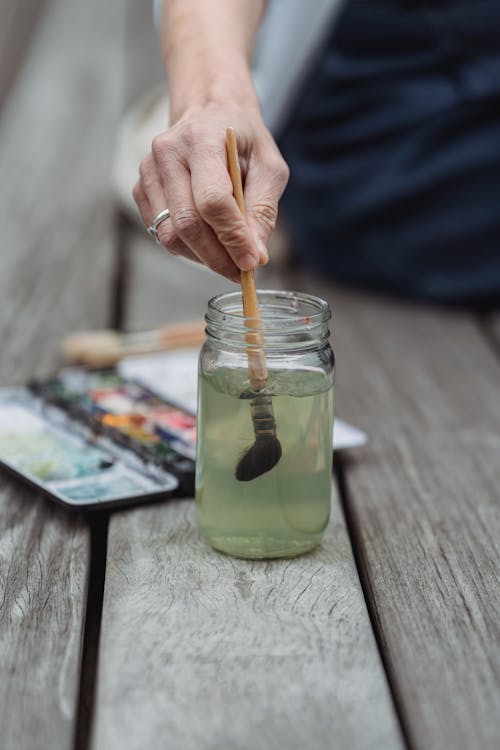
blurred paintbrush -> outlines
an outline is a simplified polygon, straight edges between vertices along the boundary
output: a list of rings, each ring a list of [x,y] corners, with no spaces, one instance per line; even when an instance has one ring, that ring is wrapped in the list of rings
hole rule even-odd
[[[109,330],[78,332],[69,335],[63,339],[61,347],[66,359],[92,367],[108,367],[112,366],[125,357],[129,356],[159,352],[164,350],[199,346],[203,343],[205,336],[205,325],[201,320],[187,323],[174,324],[147,331],[125,333]]]

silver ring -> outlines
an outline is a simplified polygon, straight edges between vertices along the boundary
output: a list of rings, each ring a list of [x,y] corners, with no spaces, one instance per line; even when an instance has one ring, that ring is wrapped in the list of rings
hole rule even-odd
[[[157,230],[159,225],[166,219],[170,218],[170,213],[169,209],[164,209],[155,216],[152,221],[151,225],[147,227],[147,231],[153,238],[158,245],[161,245]]]

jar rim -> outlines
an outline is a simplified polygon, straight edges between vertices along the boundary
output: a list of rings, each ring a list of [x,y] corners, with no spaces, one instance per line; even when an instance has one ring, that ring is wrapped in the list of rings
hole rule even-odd
[[[310,306],[311,310],[306,313],[297,311],[296,316],[286,315],[281,316],[283,320],[302,322],[305,317],[311,325],[327,322],[332,316],[331,310],[327,301],[315,295],[303,292],[293,291],[258,289],[257,296],[264,318],[269,306],[265,304],[265,297],[272,297],[288,304],[288,309],[293,310],[299,303]],[[243,323],[248,330],[248,322],[256,319],[242,316],[242,296],[241,291],[219,293],[208,301],[206,319],[214,312],[216,316],[223,314],[226,320],[240,325]],[[223,302],[230,303],[231,307],[221,306]],[[275,306],[273,306],[273,317],[276,315]],[[240,312],[232,312],[236,308]]]
[[[248,332],[255,332],[265,339],[264,347],[283,348],[293,343],[293,348],[309,346],[327,339],[329,335],[328,322],[332,316],[329,304],[324,300],[312,294],[301,292],[277,290],[256,290],[261,314],[261,319],[245,317],[243,313],[243,304],[241,290],[233,292],[226,292],[209,299],[206,317],[207,333],[211,337],[236,343],[240,338],[240,343],[248,343]]]

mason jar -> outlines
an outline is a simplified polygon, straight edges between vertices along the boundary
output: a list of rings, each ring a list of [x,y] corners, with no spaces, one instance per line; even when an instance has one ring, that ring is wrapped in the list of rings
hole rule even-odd
[[[210,299],[205,319],[207,337],[199,358],[196,494],[197,520],[202,537],[214,548],[231,555],[246,558],[292,557],[307,552],[319,544],[329,520],[331,491],[333,415],[334,355],[329,343],[328,323],[331,315],[328,303],[314,296],[296,292],[258,291],[261,321],[243,317],[241,292],[225,293]],[[256,359],[262,369],[258,383],[251,371]]]

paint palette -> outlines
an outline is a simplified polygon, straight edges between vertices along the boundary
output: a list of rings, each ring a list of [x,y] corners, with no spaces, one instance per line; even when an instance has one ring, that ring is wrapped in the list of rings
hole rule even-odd
[[[0,461],[5,467],[66,506],[81,509],[92,509],[129,504],[167,496],[189,496],[194,492],[196,417],[161,399],[145,387],[125,379],[112,370],[90,371],[80,368],[66,368],[51,379],[33,382],[28,388],[0,389]]]

